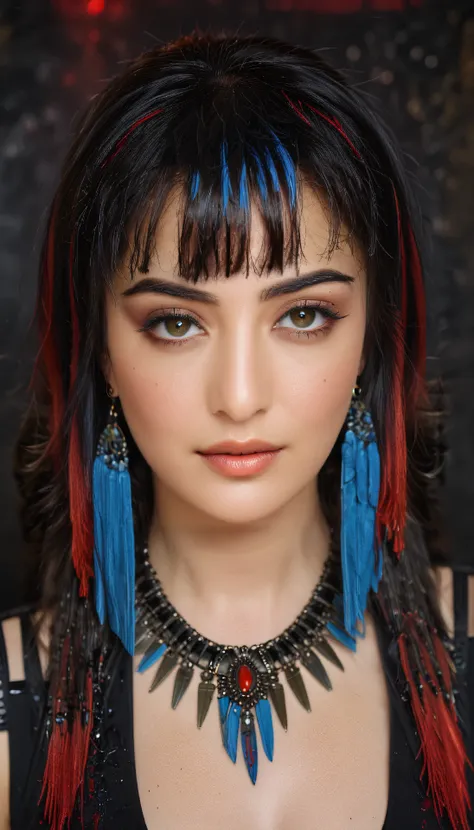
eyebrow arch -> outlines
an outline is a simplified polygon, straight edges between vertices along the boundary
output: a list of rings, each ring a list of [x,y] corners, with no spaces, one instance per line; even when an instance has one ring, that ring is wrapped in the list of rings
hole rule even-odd
[[[260,296],[261,300],[266,300],[283,295],[290,294],[311,286],[326,283],[332,283],[337,282],[347,284],[351,284],[355,281],[354,277],[333,269],[318,270],[279,282],[267,288],[263,289]]]
[[[284,280],[262,290],[260,296],[262,301],[293,293],[314,285],[337,282],[347,284],[351,284],[355,281],[354,277],[333,269],[322,269]],[[218,297],[210,292],[185,285],[149,277],[136,283],[121,294],[126,297],[147,293],[155,293],[179,298],[184,300],[215,304],[219,303]]]

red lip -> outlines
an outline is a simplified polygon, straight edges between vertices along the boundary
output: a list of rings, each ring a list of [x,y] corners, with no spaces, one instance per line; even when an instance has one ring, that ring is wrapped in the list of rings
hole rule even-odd
[[[253,440],[244,442],[226,441],[215,444],[200,452],[201,455],[215,455],[219,454],[236,455],[247,455],[255,453],[270,452],[274,452],[282,448],[263,441]]]

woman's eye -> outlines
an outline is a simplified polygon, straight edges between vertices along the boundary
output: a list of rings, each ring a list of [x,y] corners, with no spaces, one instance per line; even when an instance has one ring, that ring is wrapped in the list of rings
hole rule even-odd
[[[202,331],[194,319],[186,315],[171,314],[167,314],[160,317],[156,317],[148,321],[142,329],[151,333],[156,339],[165,340],[184,340],[189,339],[196,334]]]
[[[279,327],[288,328],[296,330],[314,330],[323,327],[327,322],[328,314],[324,314],[320,309],[312,307],[295,307],[282,316],[276,325]]]
[[[289,309],[275,324],[275,328],[284,329],[291,332],[294,337],[299,335],[307,337],[325,333],[340,316],[336,311],[325,307],[306,304]],[[156,340],[170,344],[179,344],[190,340],[195,336],[203,333],[203,328],[191,315],[174,310],[158,314],[148,319],[139,330],[148,333]]]

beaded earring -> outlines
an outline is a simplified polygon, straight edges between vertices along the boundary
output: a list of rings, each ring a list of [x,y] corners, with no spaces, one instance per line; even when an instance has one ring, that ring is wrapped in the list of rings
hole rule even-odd
[[[131,489],[127,443],[123,432],[119,425],[116,407],[113,398],[107,424],[100,436],[93,468],[94,559],[96,611],[102,625],[107,617],[111,630],[120,638],[128,652],[134,654],[135,628],[135,547]],[[109,386],[106,392],[112,397]]]
[[[351,637],[364,636],[365,632],[364,618],[369,590],[377,591],[382,574],[382,550],[376,550],[375,526],[380,484],[380,460],[372,418],[360,395],[360,387],[355,386],[346,422],[346,431],[342,449],[341,484],[341,563],[343,583],[343,605],[345,629]]]

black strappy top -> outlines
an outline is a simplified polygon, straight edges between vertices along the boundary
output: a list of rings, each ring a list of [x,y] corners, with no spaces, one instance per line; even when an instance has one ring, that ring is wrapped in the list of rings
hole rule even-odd
[[[37,739],[46,689],[42,678],[37,649],[33,639],[29,612],[20,613],[25,667],[25,681],[9,682],[5,645],[0,625],[0,728],[9,732],[11,781],[10,804],[12,830],[47,830],[38,802],[45,759],[45,748]],[[133,659],[122,650],[107,695],[101,747],[105,761],[101,765],[100,780],[95,782],[94,810],[85,810],[84,829],[98,830],[147,830],[140,803],[134,759],[133,720]],[[447,821],[438,823],[420,776],[422,759],[417,759],[418,745],[409,711],[400,698],[394,680],[398,665],[391,654],[386,636],[379,630],[379,639],[387,680],[390,702],[390,778],[388,808],[382,830],[452,830]],[[474,640],[467,637],[467,575],[456,573],[454,577],[455,621],[455,658],[458,674],[457,709],[470,757],[474,757],[470,723],[474,715]],[[71,830],[82,827],[80,818],[71,823]],[[470,792],[474,800],[474,776],[470,775]]]

